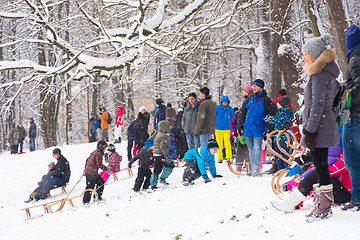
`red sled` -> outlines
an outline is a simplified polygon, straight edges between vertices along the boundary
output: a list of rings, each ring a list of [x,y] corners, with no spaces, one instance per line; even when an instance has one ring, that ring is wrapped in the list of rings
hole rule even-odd
[[[27,152],[18,152],[20,153],[15,153],[15,155],[18,155],[26,153]]]

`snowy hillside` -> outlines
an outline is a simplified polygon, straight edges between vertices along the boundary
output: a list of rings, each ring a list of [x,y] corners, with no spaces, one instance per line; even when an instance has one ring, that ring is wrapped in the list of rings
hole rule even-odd
[[[221,179],[214,179],[211,183],[205,184],[202,179],[195,180],[195,185],[187,188],[181,184],[183,168],[175,168],[173,174],[169,178],[170,186],[151,193],[135,193],[131,190],[138,170],[134,169],[135,177],[128,177],[126,171],[119,175],[120,181],[115,182],[110,178],[104,190],[104,203],[84,207],[81,199],[74,199],[74,209],[67,203],[61,212],[47,215],[27,221],[25,211],[20,210],[28,205],[24,203],[43,175],[47,172],[47,164],[51,161],[57,162],[52,156],[52,148],[15,156],[8,153],[0,154],[0,161],[2,166],[0,170],[0,178],[2,193],[0,200],[0,233],[1,239],[25,239],[29,240],[36,239],[82,239],[93,240],[113,239],[138,240],[151,239],[161,240],[178,239],[214,239],[218,240],[227,239],[302,239],[358,239],[360,232],[358,225],[360,218],[360,212],[341,212],[339,205],[333,207],[334,216],[324,221],[310,224],[306,222],[304,216],[309,210],[298,210],[291,214],[285,214],[274,209],[269,204],[269,200],[275,197],[271,190],[270,184],[271,176],[265,176],[261,178],[238,177],[231,173],[225,163],[217,165],[218,172],[225,177]],[[64,155],[70,162],[72,172],[70,184],[67,188],[68,192],[79,179],[83,171],[86,158],[96,147],[95,143],[60,147]],[[85,181],[83,178],[80,183],[74,190],[71,196],[79,195],[85,189]],[[126,158],[126,142],[116,145],[117,151]],[[57,199],[66,197],[52,192]],[[125,168],[128,162],[124,160],[120,167]],[[43,213],[34,209],[33,213]],[[46,202],[50,200],[43,200],[36,203]]]

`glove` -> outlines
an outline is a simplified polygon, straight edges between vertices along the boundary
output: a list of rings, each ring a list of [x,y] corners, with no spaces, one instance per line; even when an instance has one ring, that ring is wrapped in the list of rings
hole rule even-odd
[[[106,172],[107,173],[110,175],[114,174],[113,173],[109,168]]]
[[[304,128],[303,132],[305,136],[304,137],[304,141],[305,145],[310,151],[314,151],[315,149],[315,143],[314,139],[316,134],[314,133],[307,132]]]
[[[244,145],[246,144],[246,138],[244,137],[240,137],[240,142],[243,146]]]
[[[205,174],[201,176],[204,178],[205,183],[211,182],[211,181],[208,176],[209,175]]]
[[[212,174],[213,178],[219,178],[224,177],[222,175],[214,174],[213,176]]]
[[[302,174],[301,168],[297,165],[292,168],[290,170],[287,174],[286,177],[293,176],[295,176],[297,174]]]

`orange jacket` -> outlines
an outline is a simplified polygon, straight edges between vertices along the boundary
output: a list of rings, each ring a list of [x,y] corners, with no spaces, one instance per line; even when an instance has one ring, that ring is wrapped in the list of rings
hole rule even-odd
[[[98,118],[101,122],[101,128],[104,129],[108,129],[109,127],[109,123],[108,125],[107,120],[109,115],[107,111],[105,110],[102,114],[98,113],[97,114]]]

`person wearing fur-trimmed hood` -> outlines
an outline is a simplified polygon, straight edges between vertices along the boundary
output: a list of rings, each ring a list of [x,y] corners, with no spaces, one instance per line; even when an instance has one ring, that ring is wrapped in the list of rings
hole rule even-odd
[[[327,34],[323,36],[311,39],[304,44],[302,48],[303,54],[303,59],[305,62],[305,70],[309,76],[309,80],[305,88],[304,97],[305,106],[303,116],[303,136],[300,142],[310,150],[310,155],[314,163],[317,174],[319,178],[319,190],[315,191],[319,200],[315,206],[314,210],[308,215],[307,222],[317,221],[321,219],[326,219],[332,215],[331,204],[334,202],[333,197],[333,187],[327,165],[328,152],[328,148],[336,145],[339,143],[337,122],[332,108],[334,100],[339,84],[336,80],[340,73],[339,66],[335,63],[336,55],[334,50],[328,48],[332,41],[332,37]]]

